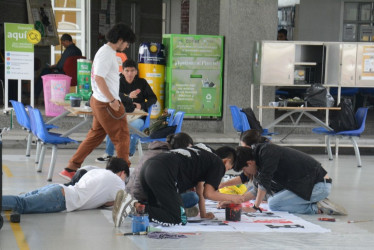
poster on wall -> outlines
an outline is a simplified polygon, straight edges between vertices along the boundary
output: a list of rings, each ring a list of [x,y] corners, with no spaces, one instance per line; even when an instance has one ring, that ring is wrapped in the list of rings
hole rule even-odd
[[[361,80],[374,80],[374,46],[369,46],[369,45],[363,47],[363,58],[362,65],[363,65],[362,69],[362,73]]]
[[[27,0],[27,4],[28,16],[29,23],[34,25],[36,30],[40,32],[42,39],[38,45],[42,46],[59,45],[59,39],[56,26],[54,15],[52,7],[50,0]]]
[[[222,116],[222,77],[223,55],[223,36],[187,35],[171,35],[164,35],[163,39],[167,52],[166,89],[166,106],[177,110],[186,112],[185,116],[202,117],[218,117]]]

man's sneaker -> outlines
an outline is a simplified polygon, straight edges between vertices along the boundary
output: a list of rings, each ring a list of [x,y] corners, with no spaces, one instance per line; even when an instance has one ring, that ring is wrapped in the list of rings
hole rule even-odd
[[[100,163],[104,163],[108,162],[108,161],[112,156],[105,154],[101,157],[99,157],[95,159],[95,161]]]
[[[70,171],[70,172],[65,169],[59,173],[60,176],[65,179],[69,181],[71,181],[71,180],[76,172],[77,171]]]
[[[190,208],[185,208],[185,212],[187,217],[196,217],[198,215],[199,211],[198,207],[194,206]]]
[[[331,215],[347,215],[347,211],[341,206],[332,202],[332,201],[327,198],[323,200],[318,202],[317,201],[317,206],[320,211],[324,214]]]
[[[115,227],[119,227],[121,224],[124,218],[125,218],[130,214],[135,212],[134,202],[138,202],[137,201],[133,199],[131,195],[125,192],[127,191],[123,190],[119,190],[117,193],[114,203],[112,212],[112,216]]]

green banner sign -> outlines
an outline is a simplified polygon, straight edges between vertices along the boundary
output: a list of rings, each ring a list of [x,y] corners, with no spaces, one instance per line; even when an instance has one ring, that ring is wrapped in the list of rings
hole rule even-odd
[[[166,85],[166,103],[167,107],[186,112],[186,116],[213,117],[218,117],[222,116],[222,78],[223,56],[223,36],[190,35],[168,34],[163,36],[163,41],[167,54]]]
[[[28,39],[28,32],[34,29],[34,28],[33,24],[27,24],[9,23],[5,23],[5,45],[5,50],[9,52],[34,52],[34,46]]]

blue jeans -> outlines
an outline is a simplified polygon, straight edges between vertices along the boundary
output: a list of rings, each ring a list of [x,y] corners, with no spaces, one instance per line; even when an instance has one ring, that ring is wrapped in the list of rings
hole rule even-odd
[[[199,202],[199,198],[196,192],[190,191],[188,192],[182,193],[181,196],[182,201],[184,209],[185,208],[190,208],[194,206]]]
[[[308,214],[318,214],[317,202],[327,198],[331,191],[331,183],[319,182],[314,185],[310,201],[305,200],[294,193],[288,190],[283,190],[279,192],[268,198],[268,202],[269,208],[273,211],[287,211],[291,213]]]
[[[112,142],[109,137],[110,136],[106,136],[106,154],[113,156],[114,154],[114,146]],[[130,156],[134,155],[136,150],[136,146],[138,141],[138,137],[135,137],[130,134]],[[129,123],[130,125],[138,130],[144,125],[144,120],[142,119],[137,119]]]
[[[66,203],[65,198],[62,192],[63,187],[58,184],[51,184],[41,188],[22,195],[17,196],[11,195],[6,195],[2,197],[2,210],[11,210],[17,212],[21,214],[38,213],[45,213],[58,212],[66,210]]]

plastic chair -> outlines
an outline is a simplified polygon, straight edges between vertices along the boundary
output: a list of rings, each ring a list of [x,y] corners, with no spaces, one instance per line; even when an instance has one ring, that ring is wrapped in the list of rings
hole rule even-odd
[[[167,110],[169,115],[170,115],[167,119],[166,121],[169,123],[170,121],[171,123],[175,112],[175,109],[169,109]]]
[[[27,112],[23,103],[14,100],[10,100],[14,109],[16,116],[17,121],[22,128],[23,129],[27,131],[28,131],[28,136],[26,148],[26,157],[30,157],[30,152],[32,140],[32,133],[30,123],[30,118]],[[48,124],[46,127],[48,130],[54,128],[58,128],[58,127],[52,124]]]
[[[368,108],[359,108],[356,112],[355,117],[358,125],[358,129],[354,130],[336,132],[334,131],[328,131],[326,128],[320,127],[312,129],[312,132],[319,134],[323,134],[327,136],[327,143],[326,147],[328,152],[329,160],[333,160],[331,148],[331,137],[337,137],[337,139],[345,137],[348,137],[351,141],[355,151],[356,158],[358,163],[358,167],[362,166],[359,149],[357,143],[356,139],[364,132]],[[338,151],[338,146],[336,143],[336,156]]]
[[[49,133],[47,130],[41,114],[39,110],[35,109],[28,105],[28,109],[30,114],[30,124],[34,135],[38,137],[42,142],[42,147],[41,151],[38,165],[37,172],[41,172],[45,155],[46,145],[52,145],[52,153],[50,165],[48,175],[47,181],[52,181],[52,178],[56,161],[57,155],[57,145],[61,144],[74,143],[78,143],[78,142],[68,137],[64,137],[59,134],[53,133]]]
[[[243,131],[243,119],[240,113],[241,113],[241,109],[234,105],[229,105],[230,111],[231,109],[232,120],[233,126],[235,130],[239,133],[241,133],[245,131],[244,129]],[[249,127],[249,124],[248,125]]]
[[[143,131],[147,128],[149,128],[150,124],[151,113],[152,111],[153,105],[151,105],[148,109],[148,114],[146,118],[143,126],[138,130]]]
[[[168,126],[177,126],[175,132],[173,133],[177,133],[181,132],[182,125],[185,112],[181,111],[178,111],[175,115],[172,121],[168,123]],[[154,141],[166,141],[166,137],[164,138],[158,138],[154,139],[149,137],[141,137],[138,135],[134,135],[139,137],[139,141],[138,148],[139,156],[141,157],[143,154],[141,143],[150,143]]]
[[[242,109],[234,105],[229,105],[230,108],[232,116],[232,120],[234,128],[238,133],[242,133],[246,131],[251,129],[249,122],[246,115],[242,110]],[[271,139],[271,135],[276,134],[268,132],[268,129],[263,129],[262,136],[265,136]]]

